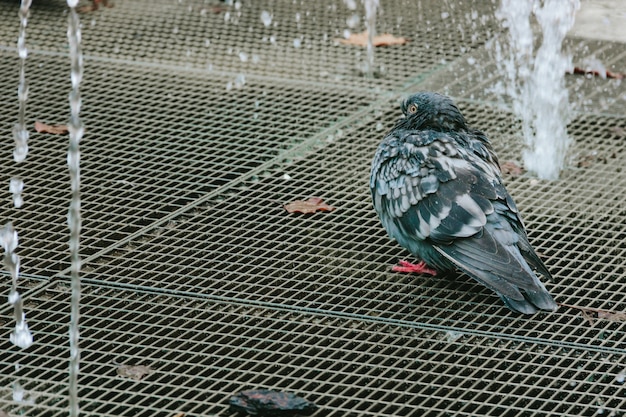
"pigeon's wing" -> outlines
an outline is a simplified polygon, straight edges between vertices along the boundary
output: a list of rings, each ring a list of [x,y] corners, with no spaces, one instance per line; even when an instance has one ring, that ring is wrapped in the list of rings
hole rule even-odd
[[[478,157],[472,149],[458,146],[451,134],[431,132],[417,132],[410,135],[390,137],[384,141],[374,162],[370,185],[374,199],[374,204],[383,224],[393,238],[427,262],[433,261],[433,255],[424,257],[423,247],[433,248],[449,265],[453,265],[503,297],[512,300],[512,304],[526,302],[519,289],[527,292],[547,293],[521,255],[517,245],[527,243],[526,235],[517,234],[516,229],[523,230],[516,209],[509,207],[508,201],[512,201],[501,182],[497,164]],[[515,309],[530,313],[531,306],[525,309]],[[538,300],[540,308],[548,304]]]

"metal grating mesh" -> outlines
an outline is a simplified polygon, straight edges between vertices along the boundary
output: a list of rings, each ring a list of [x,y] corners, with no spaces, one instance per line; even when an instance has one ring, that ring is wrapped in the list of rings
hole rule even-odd
[[[410,323],[400,326],[387,324],[376,319],[358,320],[200,299],[151,294],[86,285],[84,295],[82,334],[81,394],[85,397],[84,415],[170,416],[183,411],[187,415],[225,415],[225,398],[243,387],[263,386],[309,393],[310,399],[324,405],[323,415],[494,415],[593,415],[599,408],[619,409],[625,406],[622,387],[613,381],[620,370],[621,354],[540,343],[532,343],[469,335],[452,337],[444,332],[419,329]],[[2,375],[19,378],[27,388],[40,393],[37,407],[28,407],[31,416],[62,413],[66,404],[60,394],[64,391],[66,366],[64,349],[66,330],[57,324],[68,321],[68,290],[62,283],[52,284],[29,297],[34,329],[45,340],[35,345],[27,355],[8,354],[5,361],[19,360],[24,366],[17,372],[6,366]],[[117,363],[150,366],[154,371],[139,382],[116,375]]]
[[[520,127],[493,92],[500,79],[485,41],[500,31],[493,15],[494,2],[383,1],[378,30],[412,38],[408,46],[376,49],[376,59],[386,68],[382,78],[364,78],[357,69],[365,50],[335,44],[351,14],[343,1],[242,1],[230,6],[202,0],[143,1],[117,0],[114,7],[82,15],[86,67],[83,112],[87,133],[82,144],[84,295],[82,302],[82,362],[80,382],[83,414],[97,416],[227,416],[227,397],[242,389],[267,387],[297,392],[321,405],[317,416],[462,416],[625,415],[624,387],[617,377],[626,370],[626,326],[623,320],[589,320],[573,309],[523,318],[506,310],[495,296],[463,275],[434,278],[390,273],[389,266],[408,254],[387,238],[371,208],[367,186],[369,164],[377,143],[398,114],[397,99],[407,92],[429,88],[454,95],[469,122],[490,134],[501,160],[518,160],[521,149]],[[556,277],[549,289],[561,303],[626,312],[625,147],[624,86],[616,81],[568,77],[571,95],[581,110],[568,127],[576,143],[563,178],[555,183],[507,176],[508,187],[522,211],[532,240]],[[20,234],[26,308],[36,342],[26,353],[10,347],[11,311],[2,308],[0,411],[46,417],[66,415],[68,291],[66,214],[69,192],[65,160],[66,138],[33,133],[28,161],[16,167],[12,162],[10,138],[1,146],[2,182],[17,174],[26,181],[25,207],[10,210],[7,192],[1,218],[13,218]],[[68,118],[69,63],[66,53],[64,1],[34,4],[28,34],[29,119],[61,124]],[[16,4],[0,2],[0,120],[8,139],[17,108]],[[593,55],[617,72],[626,65],[626,56],[619,44],[569,39],[576,61]],[[311,216],[287,215],[281,204],[309,196],[321,196],[339,210]],[[155,372],[139,382],[117,376],[115,363],[151,366]],[[11,400],[12,384],[17,378],[35,399],[34,404],[19,404]],[[262,10],[273,13],[269,29],[259,19]],[[0,289],[8,294],[9,279],[2,278]]]

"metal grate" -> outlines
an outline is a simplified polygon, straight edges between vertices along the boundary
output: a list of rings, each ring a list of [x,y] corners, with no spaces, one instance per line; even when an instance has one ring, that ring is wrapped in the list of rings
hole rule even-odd
[[[88,131],[82,144],[84,296],[82,302],[82,361],[79,385],[84,416],[226,416],[228,396],[246,388],[275,388],[299,393],[321,406],[316,416],[470,416],[625,415],[626,404],[621,376],[626,370],[626,325],[622,319],[591,319],[570,308],[521,318],[505,309],[496,296],[464,276],[428,277],[390,273],[389,266],[408,253],[387,238],[372,209],[367,187],[370,160],[379,141],[398,115],[398,97],[427,88],[453,94],[470,123],[488,132],[501,160],[520,160],[520,127],[492,89],[500,79],[485,41],[501,32],[493,16],[494,5],[481,2],[383,1],[378,30],[412,39],[408,46],[376,49],[376,60],[386,68],[381,78],[365,78],[356,68],[366,57],[363,49],[336,44],[353,12],[340,0],[240,2],[117,0],[114,7],[82,15],[86,67],[82,116]],[[505,178],[525,218],[530,237],[556,278],[546,285],[559,302],[618,312],[626,311],[626,247],[624,86],[617,81],[568,77],[568,86],[581,111],[568,126],[576,145],[561,180],[549,183],[526,176]],[[10,210],[7,192],[1,218],[13,219],[19,232],[24,278],[22,291],[36,343],[24,353],[10,346],[11,311],[2,308],[0,411],[44,417],[66,415],[67,327],[69,308],[66,212],[69,194],[64,137],[32,133],[28,161],[16,167],[11,160],[11,140],[0,146],[3,181],[20,174],[26,184],[25,207]],[[69,63],[66,53],[64,1],[34,3],[28,30],[29,119],[61,124],[68,118]],[[8,139],[15,115],[17,5],[4,1],[0,5],[0,120]],[[626,56],[619,44],[569,39],[577,60],[594,55],[616,72],[626,66]],[[321,196],[338,211],[310,216],[286,214],[281,204],[310,196]],[[151,366],[153,373],[138,381],[116,375],[117,363]],[[13,402],[11,386],[17,379],[34,398],[33,404]],[[264,9],[274,15],[267,29],[259,18]],[[0,289],[8,294],[9,278],[2,276]]]
[[[621,353],[577,348],[567,344],[534,343],[421,329],[408,322],[403,325],[389,324],[377,319],[352,319],[325,314],[288,311],[283,309],[132,291],[87,285],[84,294],[82,333],[81,393],[86,399],[83,411],[86,415],[117,416],[170,416],[183,411],[187,415],[226,415],[228,395],[244,387],[264,386],[307,393],[309,398],[323,406],[323,415],[592,415],[600,409],[620,409],[624,404],[622,387],[614,382],[615,375],[621,371]],[[61,283],[53,283],[29,297],[34,329],[44,338],[25,355],[9,354],[5,361],[20,360],[23,368],[3,375],[19,378],[25,386],[40,394],[36,407],[28,407],[29,415],[36,416],[63,412],[66,367],[65,350],[66,329],[58,324],[68,320],[68,289]],[[117,376],[116,363],[150,366],[153,372],[140,381]]]

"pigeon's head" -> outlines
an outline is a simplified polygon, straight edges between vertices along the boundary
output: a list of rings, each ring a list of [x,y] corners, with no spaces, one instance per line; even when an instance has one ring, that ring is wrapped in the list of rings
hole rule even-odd
[[[448,97],[437,93],[429,92],[420,92],[409,97],[402,103],[401,108],[405,117],[398,122],[403,128],[422,130],[428,129],[445,132],[463,130],[467,129],[464,117],[452,100]]]

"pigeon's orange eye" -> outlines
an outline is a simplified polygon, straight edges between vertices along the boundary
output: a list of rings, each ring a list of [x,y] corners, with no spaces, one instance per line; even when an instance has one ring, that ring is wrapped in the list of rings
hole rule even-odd
[[[411,114],[413,114],[417,112],[418,108],[419,107],[415,104],[411,104],[408,108],[408,112]]]

